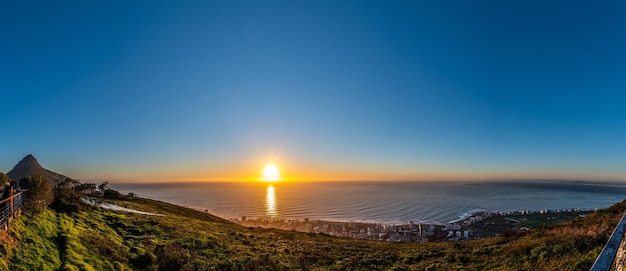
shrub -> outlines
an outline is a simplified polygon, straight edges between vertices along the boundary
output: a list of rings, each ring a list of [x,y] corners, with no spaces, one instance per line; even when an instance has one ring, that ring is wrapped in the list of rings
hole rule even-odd
[[[53,201],[54,197],[52,186],[49,180],[44,177],[40,175],[35,175],[21,180],[20,183],[25,184],[27,190],[25,194],[24,205],[25,208],[34,212],[35,213],[39,213],[45,211],[46,207]]]
[[[147,252],[142,254],[141,254],[136,257],[131,259],[130,261],[133,265],[139,269],[156,269],[155,264],[157,259],[155,255],[151,253]]]
[[[73,213],[81,212],[84,208],[85,204],[82,201],[82,197],[70,189],[64,188],[56,188],[55,191],[55,197],[51,207],[60,212]]]
[[[103,197],[107,199],[118,199],[122,197],[122,196],[118,191],[110,189],[106,190],[104,190]]]
[[[9,176],[1,172],[0,173],[0,185],[4,185],[6,183],[11,183],[14,181],[9,177],[7,177]]]

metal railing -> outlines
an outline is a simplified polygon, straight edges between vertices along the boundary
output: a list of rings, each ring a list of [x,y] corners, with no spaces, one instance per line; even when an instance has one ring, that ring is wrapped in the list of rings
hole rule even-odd
[[[0,229],[6,230],[9,224],[13,218],[21,213],[21,209],[23,204],[23,192],[18,192],[5,199],[0,200]]]
[[[624,233],[626,229],[626,214],[625,214],[613,232],[607,243],[596,260],[591,268],[591,271],[601,271],[618,270],[622,270],[624,262],[624,255],[617,255],[620,253],[624,254],[624,250],[619,248],[624,248]]]

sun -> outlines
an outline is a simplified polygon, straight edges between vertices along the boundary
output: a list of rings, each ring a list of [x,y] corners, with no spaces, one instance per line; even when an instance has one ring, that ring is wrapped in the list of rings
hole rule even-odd
[[[264,167],[261,180],[269,182],[277,181],[280,180],[280,174],[278,169],[274,164],[270,163],[271,164],[268,164]]]

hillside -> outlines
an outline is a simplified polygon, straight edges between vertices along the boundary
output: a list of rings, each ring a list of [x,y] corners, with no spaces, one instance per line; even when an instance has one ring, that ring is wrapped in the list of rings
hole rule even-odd
[[[588,270],[626,208],[626,201],[559,226],[489,239],[450,243],[417,243],[405,244],[364,241],[288,231],[244,227],[205,213],[162,202],[138,198],[129,198],[122,200],[115,200],[116,204],[144,211],[165,214],[161,217],[109,211],[93,207],[80,213],[67,214],[49,210],[35,217],[23,215],[13,222],[0,247],[0,270]]]
[[[43,176],[54,183],[57,184],[63,181],[69,177],[63,175],[44,168],[39,163],[36,158],[32,155],[28,155],[16,164],[12,170],[7,173],[8,176],[15,181],[19,181],[23,178],[35,175],[36,174]]]

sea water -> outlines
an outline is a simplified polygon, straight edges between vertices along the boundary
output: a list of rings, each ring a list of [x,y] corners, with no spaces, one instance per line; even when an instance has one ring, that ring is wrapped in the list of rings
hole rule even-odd
[[[333,221],[355,221],[390,224],[404,224],[410,221],[417,222],[443,224],[447,222],[460,219],[479,211],[501,212],[531,210],[558,210],[578,208],[587,209],[604,208],[626,199],[626,184],[620,183],[506,181],[498,182],[300,182],[254,183],[237,182],[181,183],[127,183],[111,184],[112,188],[124,193],[132,192],[140,196],[204,210],[225,218],[258,217],[270,217],[284,219],[317,219]]]

